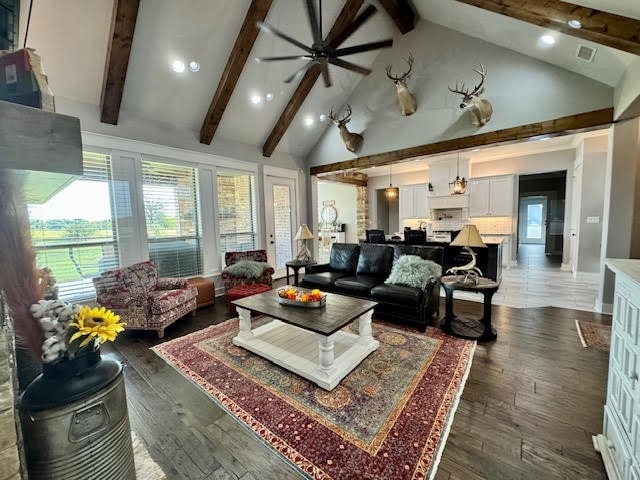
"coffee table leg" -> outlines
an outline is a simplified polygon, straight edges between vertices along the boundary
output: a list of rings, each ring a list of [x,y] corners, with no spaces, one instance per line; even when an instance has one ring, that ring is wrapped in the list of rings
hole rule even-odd
[[[316,334],[316,337],[318,341],[319,353],[319,368],[322,372],[329,373],[333,369],[334,359],[334,341],[332,336],[327,337],[327,336]]]
[[[372,333],[372,327],[371,320],[372,312],[370,311],[360,316],[358,320],[359,324],[359,336],[358,343],[362,345],[369,345],[377,341],[374,340]]]
[[[245,309],[238,307],[236,307],[239,317],[239,332],[238,337],[244,339],[249,339],[253,338],[253,333],[251,330],[251,314],[250,310]]]

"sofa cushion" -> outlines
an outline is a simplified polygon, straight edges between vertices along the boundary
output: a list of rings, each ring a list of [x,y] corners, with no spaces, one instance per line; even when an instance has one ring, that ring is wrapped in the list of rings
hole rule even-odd
[[[335,271],[346,272],[351,274],[355,273],[360,247],[358,244],[334,243],[331,248],[329,263],[331,269]]]
[[[372,288],[381,283],[381,281],[379,277],[367,275],[357,275],[355,276],[348,276],[337,279],[334,284],[335,290],[341,293],[362,297],[369,297]]]
[[[368,275],[378,277],[385,279],[389,276],[391,270],[393,259],[393,247],[385,245],[373,244],[361,244],[356,273],[358,275]]]
[[[423,296],[423,290],[400,285],[381,284],[371,289],[371,298],[377,302],[386,303],[390,303],[398,305],[405,305],[418,306],[422,300]]]
[[[151,313],[155,315],[160,315],[184,304],[195,297],[192,289],[176,289],[174,290],[156,290],[152,292],[151,291],[150,306]]]
[[[397,260],[394,264],[391,273],[384,283],[390,284],[403,285],[416,288],[422,288],[431,277],[440,277],[442,273],[442,267],[438,264],[429,260],[425,260],[418,256],[412,255],[404,255]]]
[[[325,289],[328,287],[332,287],[337,279],[339,279],[348,275],[348,273],[344,272],[335,272],[331,271],[329,272],[325,272],[310,274],[305,274],[301,283],[301,286],[305,288],[314,288]]]

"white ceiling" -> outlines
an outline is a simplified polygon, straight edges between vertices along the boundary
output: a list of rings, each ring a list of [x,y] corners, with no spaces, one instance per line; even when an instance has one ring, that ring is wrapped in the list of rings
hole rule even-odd
[[[178,129],[198,132],[246,12],[250,0],[194,0],[178,2],[174,0],[141,0],[123,99],[121,108],[133,117],[146,119]],[[28,41],[28,45],[40,53],[54,95],[93,105],[99,104],[111,15],[112,0],[66,0],[62,2],[34,0]],[[544,29],[450,0],[412,0],[418,13],[423,18],[576,72],[609,85],[615,85],[633,56],[625,53],[560,34],[555,47],[541,50],[535,43]],[[286,84],[282,81],[302,64],[298,61],[265,63],[249,61],[243,71],[215,137],[243,143],[261,148],[298,83]],[[344,104],[361,79],[360,75],[330,65],[334,86],[328,89],[318,80],[277,148],[280,151],[304,158],[329,124],[318,122],[319,115]],[[311,35],[302,1],[275,0],[266,21],[304,43],[311,43]],[[384,39],[399,34],[386,13],[380,9],[344,46]],[[299,53],[298,49],[266,33],[260,33],[249,57]],[[593,1],[583,0],[576,3],[640,18],[640,0]],[[324,33],[328,31],[343,4],[343,0],[323,0]],[[187,61],[194,59],[201,63],[200,71],[177,74],[170,69],[171,61],[179,58]],[[574,57],[578,44],[589,44],[598,48],[594,63],[585,63]],[[374,62],[377,52],[349,56],[354,63],[369,66]],[[248,98],[255,93],[263,95],[268,92],[275,94],[273,101],[252,105]],[[303,120],[309,114],[317,120],[311,128],[303,126]],[[23,7],[22,24],[26,15]]]

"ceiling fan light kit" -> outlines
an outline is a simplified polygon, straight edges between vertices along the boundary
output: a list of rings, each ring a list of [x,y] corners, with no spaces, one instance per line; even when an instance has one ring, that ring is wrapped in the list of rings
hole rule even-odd
[[[305,72],[315,65],[320,65],[325,87],[332,87],[328,66],[330,64],[364,75],[371,73],[370,69],[342,59],[342,57],[392,46],[393,40],[389,39],[361,44],[344,48],[337,48],[343,43],[365,23],[378,10],[372,5],[368,5],[345,30],[332,39],[322,37],[322,0],[318,0],[318,9],[316,10],[315,0],[305,0],[307,14],[314,42],[310,45],[306,45],[266,23],[258,21],[257,25],[260,30],[274,35],[289,43],[294,45],[306,52],[299,55],[264,57],[255,58],[259,62],[298,60],[308,60],[305,64],[291,75],[285,79],[285,83],[290,83],[299,75]]]

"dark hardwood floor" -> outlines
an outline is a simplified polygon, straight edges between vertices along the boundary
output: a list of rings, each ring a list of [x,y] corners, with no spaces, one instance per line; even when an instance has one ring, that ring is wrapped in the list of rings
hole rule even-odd
[[[610,316],[556,308],[517,309],[494,306],[494,324],[498,332],[497,341],[477,346],[472,366],[436,476],[436,480],[517,479],[606,479],[600,456],[593,450],[591,435],[601,433],[608,355],[595,349],[583,348],[579,342],[574,323],[575,318],[610,324]],[[131,426],[147,443],[151,455],[166,472],[168,479],[240,479],[247,480],[300,478],[299,474],[214,403],[205,393],[158,357],[149,347],[226,320],[227,316],[223,298],[218,298],[214,306],[201,310],[195,318],[186,317],[167,329],[165,339],[159,341],[153,332],[125,331],[109,350],[126,362],[125,375]],[[481,304],[456,300],[456,313],[480,314]]]

